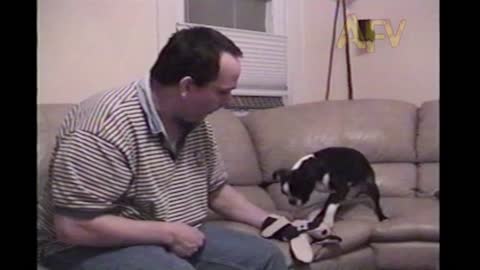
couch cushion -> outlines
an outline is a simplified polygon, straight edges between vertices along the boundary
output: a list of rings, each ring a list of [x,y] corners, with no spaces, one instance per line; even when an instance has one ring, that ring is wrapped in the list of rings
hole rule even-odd
[[[439,202],[434,199],[408,198],[384,198],[382,201],[386,212],[390,219],[384,222],[379,223],[375,228],[372,235],[372,241],[378,242],[391,241],[415,241],[419,240],[428,241],[439,241],[439,236],[440,232],[439,225]]]
[[[375,253],[378,269],[401,270],[407,269],[410,270],[439,270],[440,248],[439,243],[423,242],[407,242],[403,243],[374,243],[371,245]]]
[[[336,145],[353,147],[364,153],[371,162],[415,162],[416,106],[412,104],[400,101],[374,100],[355,100],[353,101],[327,101],[295,105],[253,112],[246,116],[244,120],[258,154],[264,181],[271,181],[272,173],[279,168],[290,168],[301,157],[326,147]]]
[[[327,260],[322,260],[318,262],[318,268],[316,263],[312,268],[312,270],[338,269],[362,270],[371,269],[377,269],[375,259],[375,255],[370,247],[364,247],[366,248],[359,249],[345,254],[338,257]],[[322,262],[330,261],[331,260],[336,262],[336,266],[332,268],[326,267],[328,265],[322,265]]]
[[[417,169],[414,163],[378,163],[376,164],[372,164],[376,177],[376,181],[380,191],[380,195],[384,197],[413,197],[414,193],[413,189],[415,188],[417,180]]]
[[[333,229],[333,233],[341,237],[344,240],[338,245],[328,245],[324,247],[317,244],[313,244],[312,247],[314,251],[314,256],[315,260],[326,259],[338,256],[349,252],[355,250],[365,247],[369,244],[369,240],[373,229],[372,224],[366,222],[351,220],[340,220],[335,223]]]
[[[324,270],[331,269],[354,270],[370,270],[377,269],[376,265],[375,256],[373,251],[370,247],[366,247],[333,258],[316,260],[312,264],[300,266],[294,269],[303,270]]]
[[[439,161],[439,137],[440,133],[439,126],[439,101],[437,100],[435,101],[430,101],[423,103],[419,109],[418,116],[419,120],[418,127],[417,145],[418,157],[418,161],[425,162],[430,162]]]
[[[208,116],[207,120],[210,122],[213,127],[220,152],[223,158],[229,177],[229,182],[233,185],[253,185],[261,182],[261,176],[256,154],[249,136],[242,122],[230,111],[222,109]]]
[[[439,202],[433,199],[417,198],[381,198],[380,202],[385,214],[389,219],[382,222],[378,221],[367,200],[346,203],[339,208],[337,220],[359,220],[367,222],[372,222],[374,226],[371,241],[377,242],[406,241],[439,241]]]
[[[440,167],[439,163],[420,163],[418,169],[418,188],[423,192],[428,193],[426,194],[431,194],[438,190],[439,190],[439,167]]]

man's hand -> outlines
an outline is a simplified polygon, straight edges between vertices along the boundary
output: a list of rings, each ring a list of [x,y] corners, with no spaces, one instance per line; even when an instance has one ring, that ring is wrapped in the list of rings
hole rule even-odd
[[[196,252],[203,246],[205,237],[203,233],[197,229],[188,225],[181,223],[171,223],[171,230],[173,237],[173,241],[169,246],[170,250],[180,257],[188,257],[192,255]]]

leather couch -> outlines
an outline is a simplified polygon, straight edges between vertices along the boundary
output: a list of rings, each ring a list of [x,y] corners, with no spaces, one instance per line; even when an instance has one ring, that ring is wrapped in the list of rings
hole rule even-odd
[[[272,172],[280,167],[289,168],[302,156],[329,146],[337,145],[354,147],[364,153],[373,165],[381,195],[381,205],[389,219],[379,223],[367,199],[357,198],[343,204],[337,213],[333,232],[344,239],[339,246],[322,246],[313,244],[315,259],[311,264],[301,264],[291,258],[288,244],[272,240],[279,245],[292,269],[390,269],[417,269],[422,270],[439,269],[439,199],[432,195],[439,187],[439,100],[428,101],[418,106],[406,102],[394,100],[361,99],[351,101],[343,100],[308,103],[255,111],[241,117],[224,108],[207,117],[214,128],[221,153],[228,171],[230,184],[259,206],[273,212],[282,214],[290,218],[305,218],[311,210],[321,206],[326,198],[326,194],[316,193],[305,207],[298,209],[290,205],[280,191],[279,184],[272,180]],[[47,175],[48,164],[56,131],[71,104],[39,104],[38,109],[38,189],[39,193]],[[259,230],[246,225],[223,220],[211,211],[208,221],[257,235]]]

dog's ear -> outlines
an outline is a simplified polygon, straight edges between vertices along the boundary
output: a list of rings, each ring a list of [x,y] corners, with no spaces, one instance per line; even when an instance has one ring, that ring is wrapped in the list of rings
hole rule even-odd
[[[275,171],[274,171],[272,175],[272,179],[276,182],[280,182],[287,177],[288,177],[291,172],[290,170],[286,169],[279,169]]]

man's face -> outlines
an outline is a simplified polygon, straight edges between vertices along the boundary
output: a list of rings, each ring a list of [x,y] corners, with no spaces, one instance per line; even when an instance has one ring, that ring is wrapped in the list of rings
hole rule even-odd
[[[239,59],[238,59],[227,53],[222,53],[220,59],[220,67],[218,76],[216,80],[209,83],[202,87],[198,87],[193,84],[190,89],[182,99],[183,103],[183,120],[187,122],[194,123],[200,122],[211,113],[228,104],[231,98],[231,91],[237,87],[237,82],[239,78],[241,70]]]

